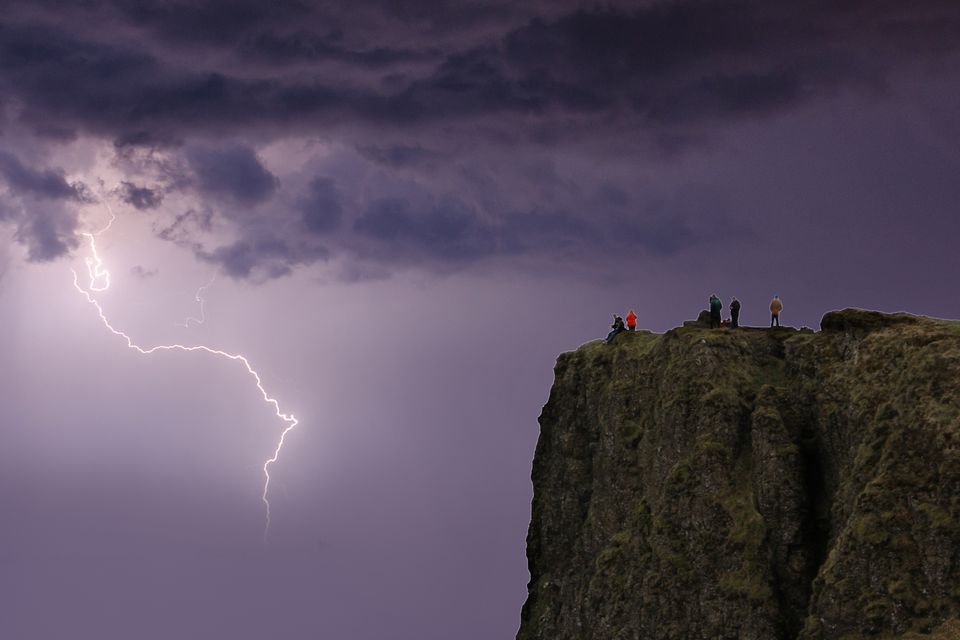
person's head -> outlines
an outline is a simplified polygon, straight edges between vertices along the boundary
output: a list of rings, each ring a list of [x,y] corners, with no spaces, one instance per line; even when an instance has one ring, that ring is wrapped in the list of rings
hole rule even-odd
[[[777,295],[774,296],[775,299],[779,299],[779,296]]]

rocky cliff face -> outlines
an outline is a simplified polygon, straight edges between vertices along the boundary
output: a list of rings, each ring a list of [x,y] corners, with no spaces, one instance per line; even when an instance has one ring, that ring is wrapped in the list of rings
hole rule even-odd
[[[534,496],[527,552],[531,577],[518,640],[731,639],[735,640],[960,637],[960,352],[960,323],[850,310],[825,315],[821,332],[765,329],[711,330],[694,324],[660,334],[622,333],[611,346],[595,341],[557,359],[553,389],[540,417],[541,432],[533,467]]]

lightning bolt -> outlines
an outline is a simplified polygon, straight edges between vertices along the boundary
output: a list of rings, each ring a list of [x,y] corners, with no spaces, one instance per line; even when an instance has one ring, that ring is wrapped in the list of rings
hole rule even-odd
[[[205,311],[204,307],[205,301],[201,294],[213,284],[216,278],[215,274],[206,285],[199,287],[195,295],[195,299],[199,306],[200,313],[200,317],[198,318],[192,316],[185,319],[184,323],[178,323],[178,325],[188,329],[191,321],[199,325],[205,324]]]
[[[92,257],[85,258],[85,262],[90,280],[89,291],[98,292],[106,291],[110,286],[110,272],[103,267],[103,262],[97,251],[95,239],[101,234],[109,230],[114,222],[116,217],[107,204],[111,217],[110,221],[100,230],[94,233],[84,232],[80,234],[88,238]],[[103,281],[103,285],[97,285],[97,281]]]
[[[109,229],[117,217],[111,212],[111,219],[105,227],[94,233],[85,232],[80,234],[88,238],[92,257],[86,258],[85,263],[87,267],[89,283],[86,288],[81,286],[77,272],[71,269],[74,287],[96,311],[103,325],[113,334],[123,339],[128,348],[144,355],[165,351],[202,352],[241,363],[255,382],[264,402],[272,406],[277,417],[285,424],[273,453],[263,464],[264,483],[261,498],[265,508],[264,545],[268,540],[271,518],[271,508],[268,495],[271,478],[270,473],[270,466],[277,462],[287,436],[298,424],[297,418],[292,414],[283,412],[278,401],[269,395],[262,383],[260,375],[245,356],[231,353],[203,345],[163,344],[150,347],[144,347],[138,344],[126,333],[116,328],[111,324],[98,300],[94,297],[92,292],[102,292],[110,288],[110,275],[97,251],[96,238]],[[212,281],[197,291],[196,298],[201,303],[201,317],[203,314],[203,300],[200,293],[212,283]],[[202,324],[202,319],[188,318],[184,325],[188,326],[191,319]]]

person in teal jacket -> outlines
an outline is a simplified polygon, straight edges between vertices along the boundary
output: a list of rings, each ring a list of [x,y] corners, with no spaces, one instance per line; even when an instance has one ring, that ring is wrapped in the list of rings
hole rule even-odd
[[[710,304],[710,310],[711,328],[718,328],[721,324],[721,316],[723,304],[720,298],[714,293],[710,298],[709,302]]]

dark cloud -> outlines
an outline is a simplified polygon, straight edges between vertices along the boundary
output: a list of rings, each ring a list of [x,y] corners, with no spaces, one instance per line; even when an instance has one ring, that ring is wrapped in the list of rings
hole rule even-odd
[[[154,209],[161,205],[163,200],[163,193],[158,189],[154,189],[144,186],[139,186],[127,181],[121,182],[120,195],[121,199],[126,203],[131,205],[138,210],[145,210]]]
[[[9,202],[2,198],[0,198],[0,222],[11,220],[15,218],[17,214],[15,210],[11,206]]]
[[[602,222],[598,226],[565,212],[532,211],[508,217],[500,230],[504,251],[511,255],[534,253],[538,254],[549,253],[562,256],[571,252],[576,253],[588,247],[602,247],[611,245],[620,238],[615,224]]]
[[[78,225],[77,212],[67,205],[88,203],[93,200],[88,188],[81,182],[68,183],[62,171],[44,168],[37,169],[23,164],[17,157],[7,152],[0,151],[0,176],[7,185],[10,197],[0,199],[0,221],[12,222],[15,227],[14,239],[27,248],[27,257],[30,261],[45,262],[61,257],[78,245],[76,230]]]
[[[242,205],[254,205],[264,201],[272,196],[278,185],[278,179],[262,165],[253,149],[238,144],[219,148],[196,147],[188,150],[187,157],[191,167],[196,175],[198,189],[205,194],[224,197]]]
[[[306,265],[328,257],[329,253],[325,248],[315,245],[291,243],[278,238],[266,236],[258,239],[240,241],[208,251],[200,248],[196,253],[199,258],[217,266],[230,277],[242,279],[268,280],[288,275],[295,266]]]
[[[27,210],[22,210],[15,215],[16,228],[14,236],[17,241],[26,247],[28,260],[35,262],[48,262],[64,256],[79,245],[77,234],[78,221],[74,214],[55,205],[39,204]]]
[[[119,154],[128,153],[131,149],[142,148],[159,148],[175,146],[179,146],[180,140],[176,138],[159,136],[156,132],[152,132],[141,130],[135,130],[131,131],[127,131],[114,137],[114,145]]]
[[[321,177],[316,177],[310,183],[308,195],[298,203],[304,225],[311,233],[324,234],[335,230],[340,226],[342,218],[342,207],[339,195],[332,181]]]
[[[307,195],[286,208],[278,206],[271,211],[270,219],[228,217],[239,240],[211,248],[193,240],[199,221],[193,210],[176,217],[168,227],[159,230],[159,236],[189,248],[203,261],[218,265],[226,275],[260,281],[286,275],[294,268],[339,256],[338,271],[344,274],[382,273],[382,265],[419,266],[442,271],[464,269],[483,261],[498,259],[594,260],[617,252],[638,259],[671,257],[697,247],[711,239],[728,238],[734,227],[712,193],[709,198],[667,197],[643,204],[609,184],[555,207],[542,206],[496,213],[479,208],[458,195],[433,196],[428,192],[411,191],[411,184],[394,185],[397,192],[408,194],[379,197],[358,209],[352,201],[348,207],[330,179],[318,177],[310,181]],[[577,210],[590,212],[590,216],[576,215]]]
[[[27,123],[38,137],[62,143],[67,143],[75,141],[79,136],[75,129],[68,127],[60,127],[55,124],[39,122],[35,123],[31,123],[29,117],[23,117],[21,120]]]
[[[806,84],[797,69],[777,69],[759,73],[748,72],[729,76],[721,76],[700,80],[654,98],[644,98],[647,119],[664,124],[681,124],[712,115],[724,115],[730,117],[742,117],[767,114],[805,100],[814,89]]]
[[[531,76],[564,78],[580,98],[563,100],[565,84],[555,83],[544,91],[557,104],[567,107],[628,108],[656,127],[686,125],[787,110],[845,84],[857,86],[890,61],[881,47],[868,60],[861,49],[851,44],[877,38],[869,28],[846,33],[847,43],[839,33],[850,26],[831,23],[837,12],[826,4],[801,2],[794,5],[740,1],[728,2],[669,2],[631,11],[605,10],[581,10],[551,21],[536,19],[506,36],[505,55],[515,69]]]
[[[251,129],[331,127],[345,120],[386,127],[509,114],[542,118],[541,135],[550,138],[570,129],[564,118],[604,113],[612,131],[622,132],[622,118],[631,114],[645,119],[656,134],[659,129],[793,108],[837,87],[881,83],[886,69],[916,57],[954,52],[960,47],[960,5],[942,0],[926,0],[906,6],[889,1],[865,3],[680,0],[639,7],[578,8],[571,2],[546,10],[533,3],[516,9],[494,6],[483,33],[463,29],[463,20],[476,6],[460,3],[438,3],[429,10],[373,3],[351,10],[313,3],[204,2],[92,2],[105,22],[142,33],[141,44],[84,28],[84,18],[9,25],[0,30],[0,87],[20,102],[37,130],[69,135],[81,128],[112,137],[122,144],[185,139],[195,132],[224,136]],[[286,65],[295,59],[301,72],[278,74],[257,64]],[[500,127],[520,127],[513,119]],[[391,24],[397,14],[406,20]]]
[[[63,200],[71,200],[79,202],[85,202],[91,199],[87,189],[81,182],[68,183],[62,172],[49,169],[34,169],[23,164],[12,154],[0,150],[0,174],[5,180],[9,188],[15,193],[44,199]]]
[[[0,80],[7,95],[15,96],[26,106],[21,118],[38,130],[48,127],[71,129],[75,127],[118,135],[141,117],[139,92],[148,80],[161,81],[165,66],[143,51],[126,49],[87,40],[82,27],[77,34],[72,32],[69,25],[54,27],[43,25],[5,25],[0,30]]]
[[[660,74],[712,56],[734,53],[748,53],[756,48],[761,32],[756,3],[736,1],[730,2],[664,2],[631,11],[615,10],[579,10],[552,20],[536,18],[506,36],[506,55],[519,69],[562,68],[582,80],[605,83],[631,76],[647,76]]]
[[[203,210],[190,209],[174,216],[172,220],[165,223],[154,224],[154,231],[159,238],[183,246],[193,247],[195,243],[191,239],[198,233],[211,231],[213,219],[213,211],[208,208]]]
[[[419,145],[393,145],[387,146],[361,145],[356,148],[363,156],[378,163],[395,168],[421,166],[434,161],[438,158],[438,154]]]
[[[608,181],[604,181],[599,184],[595,190],[594,197],[597,201],[603,204],[616,207],[626,207],[632,203],[632,199],[626,191],[617,185]]]
[[[210,262],[217,264],[228,274],[234,277],[245,278],[250,276],[259,259],[256,250],[249,243],[239,242],[231,245],[218,248],[212,252],[206,253],[201,253],[201,257]],[[285,270],[275,275],[285,275],[289,270]]]
[[[275,65],[284,65],[297,62],[314,63],[332,61],[361,67],[382,68],[405,62],[430,60],[440,56],[440,52],[435,49],[422,51],[381,47],[354,49],[342,45],[343,31],[335,31],[320,35],[302,31],[288,34],[261,32],[247,38],[239,45],[239,55],[247,61]]]
[[[843,91],[876,98],[895,73],[960,53],[960,4],[945,0],[855,2],[738,0],[667,0],[656,2],[477,2],[450,0],[351,3],[241,0],[88,0],[79,7],[51,0],[11,1],[0,30],[0,89],[8,119],[54,145],[92,135],[113,141],[124,176],[119,195],[137,209],[159,209],[164,197],[202,195],[202,204],[172,220],[157,210],[157,235],[182,245],[236,277],[265,278],[338,255],[368,262],[458,266],[489,257],[532,255],[601,257],[620,247],[662,258],[698,246],[712,230],[699,212],[654,209],[628,176],[564,175],[514,153],[548,152],[558,159],[603,160],[614,146],[626,155],[672,158],[704,148],[745,120],[756,121],[811,107]],[[49,169],[31,169],[9,154],[0,157],[0,175],[14,193],[63,202],[89,200],[84,187]],[[268,170],[255,151],[264,144],[300,138],[336,148],[349,169],[306,167],[287,178],[284,160]],[[221,247],[205,236],[221,221],[234,235]],[[62,236],[60,244],[38,242],[35,256],[52,255],[70,245]],[[466,156],[491,169],[482,180],[471,180]],[[164,161],[137,162],[155,151]]]
[[[496,220],[485,220],[479,213],[455,198],[448,197],[436,205],[417,211],[403,200],[387,199],[378,201],[354,221],[354,230],[369,241],[361,252],[364,257],[382,261],[429,262],[457,266],[494,256],[515,257],[526,255],[578,256],[606,254],[614,251],[637,255],[670,256],[705,241],[727,222],[726,216],[711,212],[716,224],[703,225],[701,218],[708,212],[694,210],[677,202],[659,203],[658,210],[641,211],[631,208],[594,209],[593,220],[585,220],[566,211],[537,210],[513,212]]]
[[[245,34],[269,24],[295,24],[311,13],[307,3],[297,0],[276,0],[266,3],[255,0],[202,0],[198,1],[166,0],[138,0],[132,1],[114,0],[108,3],[118,10],[120,14],[140,28],[178,45],[188,44],[207,45],[214,43],[235,45]]]
[[[375,203],[355,221],[354,228],[358,233],[379,243],[379,257],[410,257],[423,256],[448,262],[468,261],[493,254],[497,251],[496,237],[490,228],[479,221],[475,213],[455,199],[448,199],[424,212],[413,212],[405,201],[394,199],[385,199]]]

